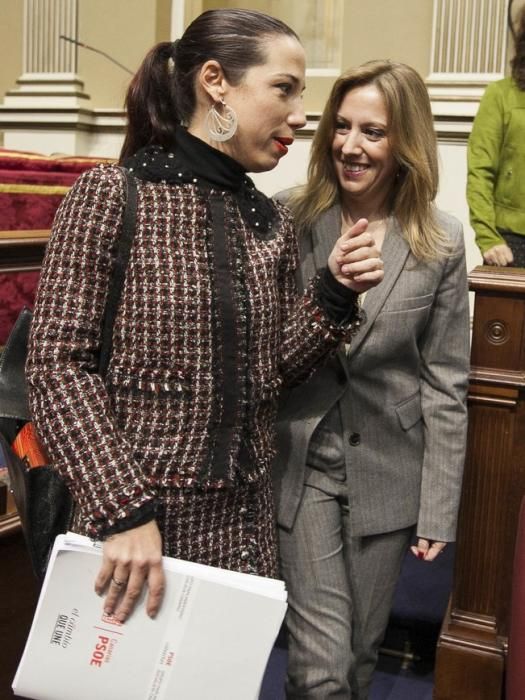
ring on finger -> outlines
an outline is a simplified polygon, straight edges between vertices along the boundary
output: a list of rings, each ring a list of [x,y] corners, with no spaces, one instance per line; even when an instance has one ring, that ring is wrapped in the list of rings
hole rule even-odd
[[[118,579],[113,576],[112,579],[113,584],[120,588],[125,586],[127,584],[127,580],[122,580],[122,581]]]

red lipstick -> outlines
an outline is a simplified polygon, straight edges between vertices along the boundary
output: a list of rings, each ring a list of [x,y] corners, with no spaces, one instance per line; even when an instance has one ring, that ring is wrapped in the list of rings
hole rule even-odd
[[[288,147],[292,144],[294,139],[290,137],[274,137],[274,141],[277,145],[282,155],[285,155],[288,151]]]

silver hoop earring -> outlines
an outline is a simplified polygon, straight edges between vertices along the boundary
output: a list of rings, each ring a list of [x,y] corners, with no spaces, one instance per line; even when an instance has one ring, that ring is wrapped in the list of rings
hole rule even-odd
[[[237,116],[233,108],[229,106],[221,98],[220,102],[222,106],[222,115],[217,109],[215,102],[208,112],[206,118],[205,123],[208,133],[212,140],[220,142],[226,141],[232,138],[236,131],[238,123]]]

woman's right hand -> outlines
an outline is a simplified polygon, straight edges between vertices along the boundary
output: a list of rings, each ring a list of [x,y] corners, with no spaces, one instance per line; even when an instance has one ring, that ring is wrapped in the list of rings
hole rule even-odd
[[[483,257],[485,264],[495,266],[506,266],[512,264],[514,259],[511,249],[505,244],[498,244],[487,250],[483,255]]]
[[[359,219],[353,226],[343,233],[336,242],[328,260],[328,267],[337,281],[358,293],[364,292],[380,283],[384,276],[384,268],[380,253],[371,234],[367,232],[368,224],[367,219]]]
[[[145,583],[148,589],[146,604],[147,615],[154,618],[160,608],[165,588],[165,579],[162,563],[162,540],[156,521],[153,520],[145,524],[111,536],[103,544],[103,561],[95,582],[95,590],[100,596],[107,590],[104,611],[107,615],[113,615],[122,623],[128,618],[141,594]]]

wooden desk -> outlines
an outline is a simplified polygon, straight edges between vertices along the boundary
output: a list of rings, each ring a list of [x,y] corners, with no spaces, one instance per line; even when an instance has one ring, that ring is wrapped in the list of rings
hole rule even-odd
[[[514,553],[521,499],[525,493],[525,269],[478,267],[469,275],[470,287],[476,294],[475,300],[469,393],[469,425],[466,460],[458,527],[453,589],[450,604],[439,640],[436,660],[434,700],[503,700]]]
[[[13,272],[33,270],[39,270],[50,234],[50,230],[33,230],[27,231],[0,231],[0,272]]]

